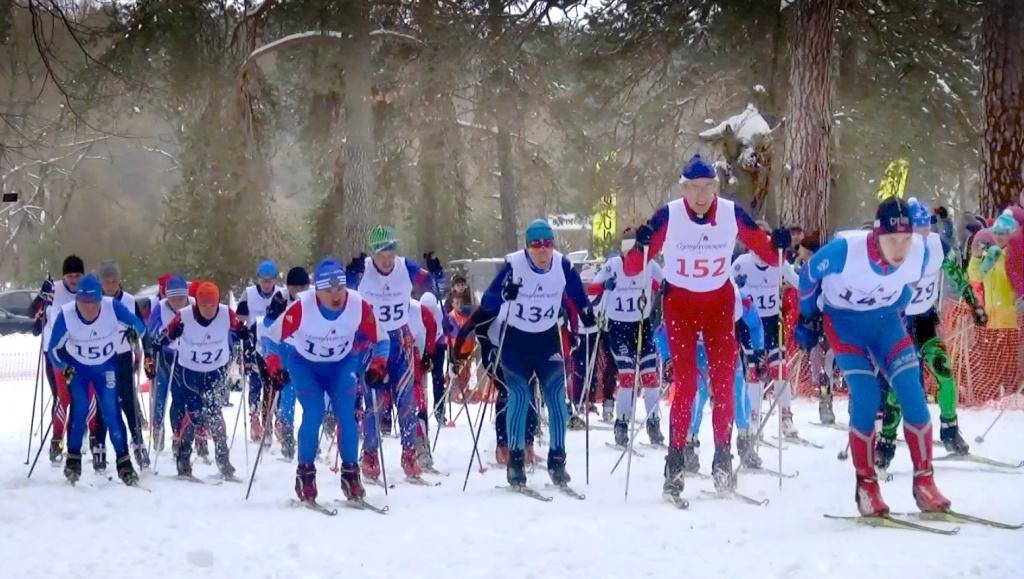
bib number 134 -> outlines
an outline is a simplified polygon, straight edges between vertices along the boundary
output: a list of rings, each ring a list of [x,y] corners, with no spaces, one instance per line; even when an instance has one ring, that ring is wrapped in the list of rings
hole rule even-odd
[[[711,276],[716,277],[724,275],[727,262],[726,258],[722,257],[711,260],[703,258],[693,259],[687,259],[683,258],[677,260],[678,266],[677,273],[683,277],[696,278],[703,278]]]

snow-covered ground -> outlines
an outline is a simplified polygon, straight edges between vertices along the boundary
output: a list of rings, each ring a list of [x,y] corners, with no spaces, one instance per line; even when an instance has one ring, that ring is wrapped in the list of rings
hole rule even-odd
[[[801,474],[779,487],[777,479],[761,475],[741,476],[740,490],[771,502],[762,508],[731,501],[697,499],[700,489],[712,489],[711,481],[688,479],[685,494],[692,499],[689,511],[677,511],[660,498],[663,452],[640,447],[646,457],[634,459],[629,500],[624,502],[625,467],[608,474],[619,453],[605,445],[612,433],[604,430],[590,433],[590,485],[585,484],[584,432],[569,432],[569,465],[576,487],[587,494],[586,502],[559,495],[546,504],[494,489],[504,482],[504,471],[493,469],[481,476],[474,466],[466,493],[460,491],[472,442],[465,422],[442,432],[435,463],[451,475],[434,489],[399,482],[387,498],[380,487],[369,487],[369,500],[392,508],[387,516],[345,509],[332,519],[288,504],[293,495],[294,465],[278,461],[277,445],[261,466],[249,501],[244,500],[245,484],[197,485],[172,480],[173,460],[162,454],[160,476],[144,473],[142,482],[152,493],[131,489],[92,474],[87,459],[82,483],[72,489],[44,455],[32,479],[26,479],[25,452],[33,385],[30,379],[0,383],[0,576],[13,578],[94,577],[284,578],[373,577],[732,577],[737,578],[908,577],[1020,577],[1024,562],[1024,531],[1006,531],[965,524],[955,538],[890,529],[872,529],[822,518],[823,513],[854,514],[851,464],[835,459],[846,443],[845,433],[808,424],[817,417],[816,404],[800,400],[795,408],[802,435],[826,446],[823,451],[791,445],[783,454],[783,468]],[[939,484],[960,511],[1013,522],[1024,522],[1024,476],[980,472],[975,465],[942,463],[937,467]],[[1024,458],[1024,414],[1008,411],[983,445],[973,445],[977,453],[1014,463]],[[895,511],[912,511],[909,457],[901,446],[884,494]],[[961,424],[970,440],[996,415],[994,409],[961,413]],[[326,503],[341,496],[335,476],[322,463],[319,467],[320,499]],[[386,439],[386,466],[391,479],[400,479],[398,440]],[[247,462],[240,436],[231,455],[242,476]],[[706,473],[712,456],[708,418],[701,458]],[[493,458],[493,427],[485,426],[484,452]],[[531,485],[540,490],[548,477],[541,470],[530,475]],[[196,475],[214,475],[215,467],[198,463]],[[762,458],[774,467],[775,450],[762,448]],[[226,408],[229,429],[236,409]]]

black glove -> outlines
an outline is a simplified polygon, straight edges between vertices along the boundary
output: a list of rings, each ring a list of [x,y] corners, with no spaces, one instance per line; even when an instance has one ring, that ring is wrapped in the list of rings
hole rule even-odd
[[[290,375],[287,369],[281,368],[273,372],[270,372],[266,379],[266,380],[275,391],[280,392],[290,381]]]
[[[75,373],[75,368],[73,364],[68,364],[63,368],[62,373],[64,377],[66,385],[70,385],[74,377]]]
[[[133,326],[128,326],[124,331],[124,338],[127,343],[133,344],[138,341],[139,337],[138,333]]]
[[[433,274],[443,274],[443,267],[440,259],[435,256],[434,252],[431,251],[423,254],[425,264],[429,272]]]
[[[503,285],[501,294],[503,301],[509,302],[514,301],[517,299],[519,291],[521,287],[521,281],[517,282],[510,279]]]
[[[267,307],[265,314],[265,318],[273,322],[284,312],[288,304],[287,299],[282,292],[276,292]]]
[[[39,298],[40,298],[48,305],[52,304],[54,296],[54,284],[52,280],[48,279],[42,283],[39,294]]]
[[[792,235],[788,228],[780,227],[771,232],[771,238],[774,248],[784,250],[789,249],[792,243]]]
[[[144,359],[143,367],[146,377],[151,380],[155,377],[156,373],[155,366],[155,362],[153,356],[147,353]]]
[[[635,241],[637,245],[642,247],[650,245],[653,239],[654,231],[649,224],[646,223],[637,228],[635,235]]]
[[[423,373],[425,374],[430,372],[433,365],[431,357],[425,354],[421,359],[420,363],[420,367]]]
[[[156,349],[163,349],[171,340],[166,330],[159,333],[153,341],[153,347]]]
[[[351,275],[358,278],[360,276],[365,272],[365,258],[368,256],[364,253],[360,253],[357,257],[353,258],[345,268],[347,274]]]
[[[763,379],[767,370],[767,359],[765,350],[760,349],[758,350],[754,350],[751,356],[749,363],[754,369],[755,373],[759,378]]]
[[[799,320],[794,333],[794,338],[803,350],[809,352],[818,343],[823,331],[822,318],[820,313],[816,313],[810,316],[800,315]]]

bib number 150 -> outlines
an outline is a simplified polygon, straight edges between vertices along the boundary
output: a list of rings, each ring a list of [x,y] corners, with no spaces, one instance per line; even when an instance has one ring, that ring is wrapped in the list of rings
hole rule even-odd
[[[693,259],[682,258],[677,260],[678,264],[678,268],[677,273],[683,277],[696,278],[704,278],[710,276],[717,277],[724,274],[727,262],[726,258],[722,257],[711,260],[703,258]]]

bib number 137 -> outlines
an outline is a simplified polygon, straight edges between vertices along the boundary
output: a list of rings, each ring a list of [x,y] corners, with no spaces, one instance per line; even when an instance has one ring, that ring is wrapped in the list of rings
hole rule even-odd
[[[694,278],[717,277],[724,274],[727,262],[726,258],[722,257],[711,260],[703,258],[693,259],[682,258],[677,260],[678,266],[677,273],[683,277]]]

